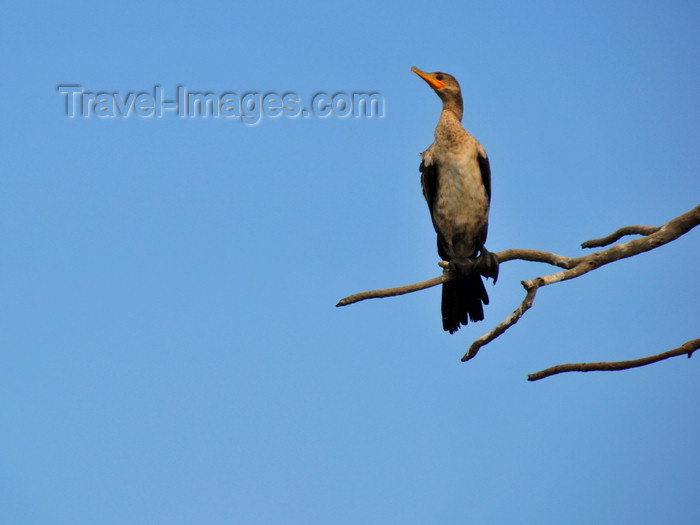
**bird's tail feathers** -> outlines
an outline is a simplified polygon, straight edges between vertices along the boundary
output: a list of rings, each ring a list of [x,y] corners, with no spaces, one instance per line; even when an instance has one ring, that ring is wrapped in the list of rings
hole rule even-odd
[[[472,273],[466,276],[455,278],[443,284],[442,293],[442,317],[444,330],[454,334],[462,325],[467,325],[469,320],[473,322],[484,320],[483,306],[490,302],[480,274]]]

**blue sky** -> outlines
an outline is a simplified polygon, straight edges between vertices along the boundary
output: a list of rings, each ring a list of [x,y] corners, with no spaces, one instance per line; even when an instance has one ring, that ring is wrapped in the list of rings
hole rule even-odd
[[[282,3],[73,3],[70,7],[29,2],[5,7],[0,35],[4,76],[0,281],[0,522],[11,524],[156,524],[697,523],[700,508],[695,489],[700,481],[698,362],[681,358],[621,373],[568,374],[529,384],[525,375],[558,363],[626,359],[665,351],[698,336],[698,231],[644,255],[613,264],[575,280],[543,289],[526,318],[465,365],[458,360],[471,342],[506,317],[524,297],[520,281],[550,272],[550,267],[522,262],[503,263],[484,321],[451,336],[441,331],[439,289],[335,309],[336,300],[357,291],[419,281],[439,274],[434,234],[419,184],[418,154],[431,143],[440,100],[409,68],[447,71],[460,79],[465,101],[465,125],[484,145],[492,161],[493,191],[488,247],[493,251],[517,247],[580,255],[579,243],[629,224],[660,224],[696,205],[700,194],[699,117],[700,7],[696,2],[608,2],[556,2],[320,3],[304,6]],[[255,127],[224,118],[66,118],[58,84],[123,94],[184,85],[192,91],[297,93],[306,102],[315,92],[377,91],[385,100],[384,118],[264,118]]]

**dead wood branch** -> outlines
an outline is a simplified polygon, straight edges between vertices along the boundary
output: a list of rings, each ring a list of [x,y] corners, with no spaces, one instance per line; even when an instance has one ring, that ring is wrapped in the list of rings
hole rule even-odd
[[[566,372],[578,371],[578,372],[601,371],[618,371],[643,366],[673,357],[684,355],[690,358],[694,352],[700,348],[700,339],[695,339],[685,343],[679,347],[675,349],[655,355],[637,359],[625,361],[590,363],[576,363],[559,365],[534,373],[528,375],[528,381],[536,381],[547,377]]]
[[[461,361],[467,361],[475,357],[481,347],[487,344],[500,335],[517,321],[532,304],[534,294],[530,297],[529,292],[534,289],[581,276],[595,269],[615,261],[633,256],[656,248],[674,240],[689,231],[700,223],[700,205],[656,229],[650,235],[577,258],[567,258],[553,254],[547,254],[566,262],[566,265],[555,265],[567,268],[563,271],[522,282],[523,286],[528,293],[525,301],[529,301],[529,305],[523,309],[524,304],[503,322],[473,343],[463,357]],[[550,264],[555,264],[552,260],[544,260]]]
[[[624,236],[631,235],[649,235],[659,230],[659,227],[638,225],[630,226],[623,227],[611,234],[602,238],[589,240],[581,244],[582,248],[604,247],[615,242]]]
[[[525,249],[511,249],[496,253],[499,263],[515,260],[521,260],[549,264],[563,269],[562,271],[521,282],[526,291],[526,297],[511,315],[493,329],[474,341],[461,360],[466,362],[476,356],[480,348],[497,338],[518,321],[533,304],[538,289],[544,286],[579,277],[604,265],[649,251],[673,241],[691,230],[700,223],[700,204],[694,208],[659,227],[647,226],[626,226],[605,237],[584,242],[581,247],[597,247],[606,246],[626,235],[638,234],[644,236],[639,238],[579,257],[568,257],[549,252]],[[367,299],[399,295],[428,288],[451,280],[454,276],[447,263],[442,260],[443,275],[419,283],[393,288],[363,292],[347,297],[338,302],[337,306],[343,306]]]
[[[442,275],[428,280],[417,283],[386,289],[373,290],[357,293],[342,299],[336,304],[337,307],[344,306],[368,299],[390,297],[400,295],[417,291],[441,284],[454,278],[452,271],[445,267]]]

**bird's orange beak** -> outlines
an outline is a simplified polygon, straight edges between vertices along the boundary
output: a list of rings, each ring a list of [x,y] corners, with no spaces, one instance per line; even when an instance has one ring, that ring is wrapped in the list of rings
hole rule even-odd
[[[446,84],[442,81],[436,79],[432,74],[426,73],[415,67],[411,67],[411,71],[415,73],[423,79],[429,84],[431,88],[435,89],[439,89],[444,88]]]

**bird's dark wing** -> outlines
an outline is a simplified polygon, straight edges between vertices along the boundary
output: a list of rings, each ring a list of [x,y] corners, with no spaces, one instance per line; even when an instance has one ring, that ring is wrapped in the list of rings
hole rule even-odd
[[[478,157],[478,161],[481,173],[482,178],[482,182],[485,188],[489,201],[490,203],[491,195],[491,175],[490,164],[487,156],[486,156],[479,152]]]
[[[432,217],[433,208],[437,192],[437,185],[438,187],[437,179],[438,177],[437,166],[433,164],[426,165],[425,159],[421,161],[420,167],[421,177],[421,182],[423,193],[428,205]]]
[[[433,217],[433,211],[436,199],[438,184],[438,168],[437,164],[431,163],[426,163],[425,158],[421,163],[420,167],[421,177],[421,182],[423,193],[428,205],[434,228],[437,234],[437,239],[438,255],[444,260],[449,260],[449,256],[446,244],[443,237],[436,224]]]

